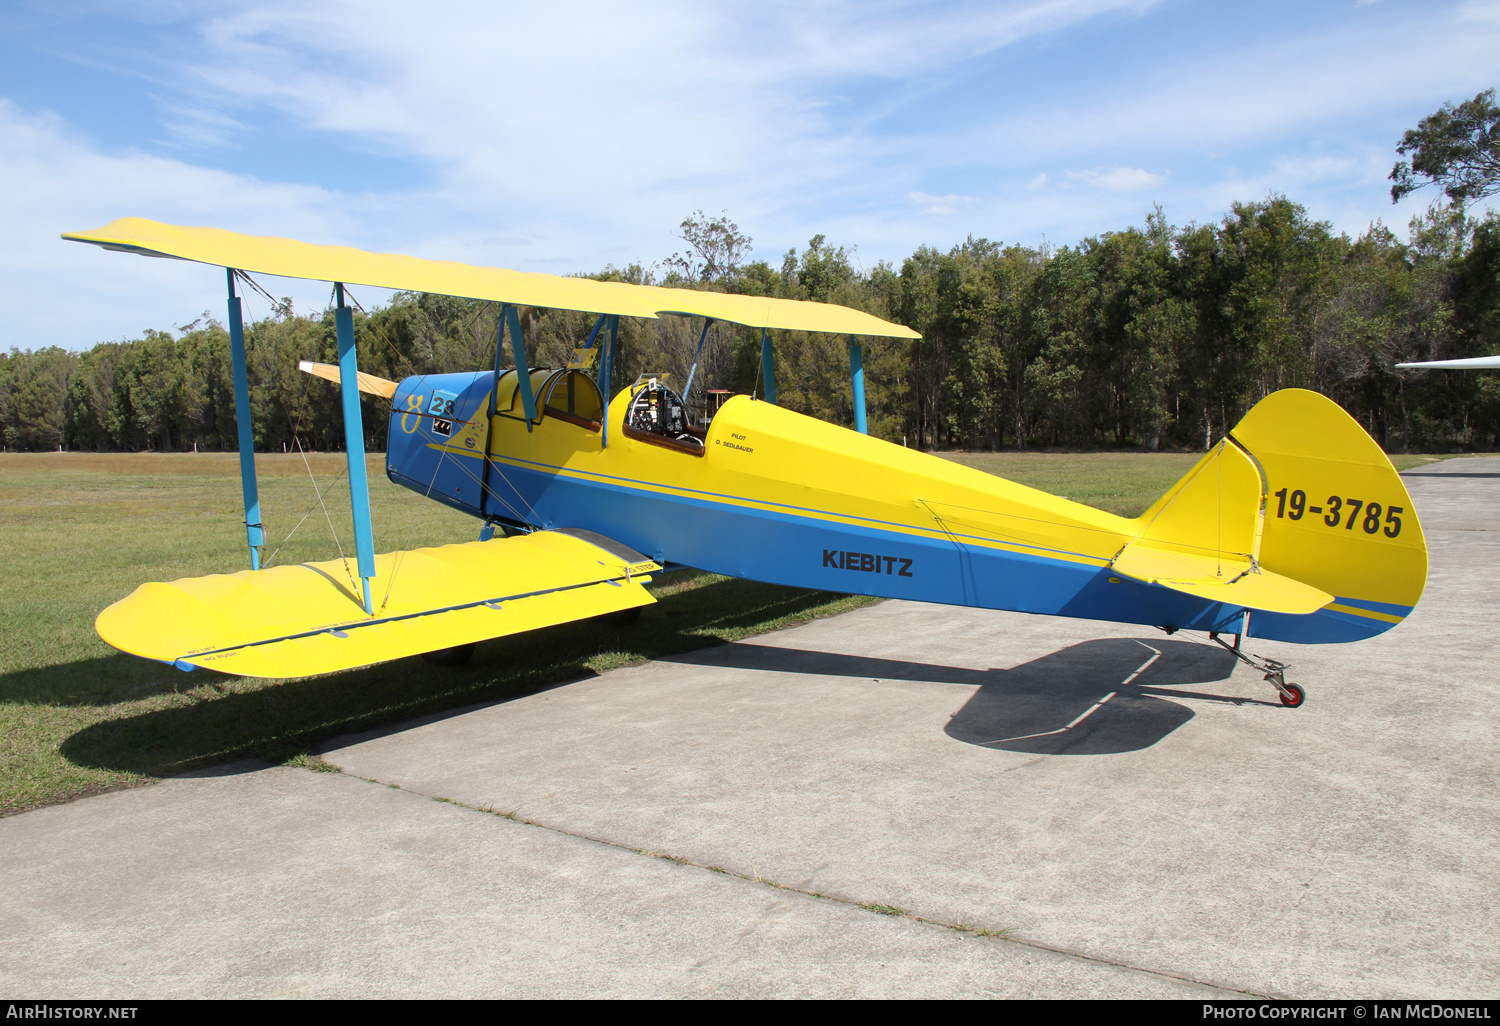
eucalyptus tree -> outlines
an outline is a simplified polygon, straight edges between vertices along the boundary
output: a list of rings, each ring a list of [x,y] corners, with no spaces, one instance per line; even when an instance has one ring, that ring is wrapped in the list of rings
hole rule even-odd
[[[1412,192],[1429,184],[1438,185],[1453,203],[1461,205],[1500,192],[1500,106],[1496,105],[1495,89],[1491,88],[1456,106],[1450,103],[1420,121],[1416,129],[1407,130],[1397,148],[1398,154],[1412,159],[1397,161],[1390,175],[1392,201],[1397,202]]]

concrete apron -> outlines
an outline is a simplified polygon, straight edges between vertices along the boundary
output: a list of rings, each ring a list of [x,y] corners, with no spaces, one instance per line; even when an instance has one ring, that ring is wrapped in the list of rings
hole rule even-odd
[[[1248,645],[1289,662],[1310,697],[1301,710],[1283,709],[1272,688],[1201,641],[1102,624],[893,602],[742,643],[634,668],[333,747],[323,754],[346,775],[279,769],[177,780],[0,820],[0,940],[23,959],[0,960],[0,984],[27,996],[353,994],[572,996],[1198,996],[1202,986],[1304,998],[1493,996],[1500,969],[1494,909],[1500,902],[1496,673],[1486,663],[1500,606],[1500,461],[1456,460],[1406,476],[1433,551],[1428,590],[1411,619],[1381,638],[1351,646]],[[927,925],[859,905],[1007,933],[1012,943]]]

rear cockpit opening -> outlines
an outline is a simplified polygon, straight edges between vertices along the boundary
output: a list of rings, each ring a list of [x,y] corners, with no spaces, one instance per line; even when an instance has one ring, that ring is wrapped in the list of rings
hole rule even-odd
[[[553,373],[543,384],[540,395],[543,414],[596,432],[601,429],[603,402],[600,391],[592,376],[582,369],[570,368]]]

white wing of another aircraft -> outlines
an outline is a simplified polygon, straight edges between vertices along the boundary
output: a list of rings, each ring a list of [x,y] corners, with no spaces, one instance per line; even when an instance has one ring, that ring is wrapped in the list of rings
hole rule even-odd
[[[1418,368],[1449,369],[1500,369],[1500,355],[1487,357],[1453,360],[1410,363],[1400,363],[1395,365],[1397,369]]]

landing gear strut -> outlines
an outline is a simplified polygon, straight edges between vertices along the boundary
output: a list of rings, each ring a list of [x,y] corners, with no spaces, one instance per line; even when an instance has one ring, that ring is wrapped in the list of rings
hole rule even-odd
[[[1273,659],[1248,655],[1242,652],[1240,646],[1242,634],[1235,634],[1233,647],[1223,641],[1217,632],[1209,632],[1210,640],[1215,642],[1235,656],[1239,660],[1265,675],[1263,679],[1270,682],[1277,690],[1282,704],[1290,708],[1300,707],[1305,701],[1305,690],[1297,683],[1288,683],[1285,679],[1285,671],[1290,668],[1288,664]]]

